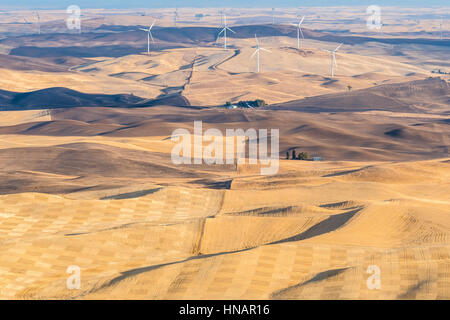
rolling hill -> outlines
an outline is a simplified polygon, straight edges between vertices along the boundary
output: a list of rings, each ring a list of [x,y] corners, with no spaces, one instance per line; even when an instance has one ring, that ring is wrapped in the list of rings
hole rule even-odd
[[[100,94],[89,94],[80,92],[66,88],[50,88],[46,89],[22,93],[0,90],[0,110],[25,110],[48,109],[70,108],[77,107],[117,107],[121,108],[138,107],[148,107],[158,105],[190,106],[189,101],[181,95],[177,94],[171,94],[162,96],[155,99],[145,99],[129,94],[118,94],[114,95]]]
[[[266,107],[271,110],[294,110],[306,112],[347,112],[377,110],[397,112],[430,113],[441,113],[448,114],[450,102],[450,84],[446,81],[439,78],[431,78],[427,79],[395,84],[382,85],[350,92],[339,93],[319,96],[273,105]]]
[[[11,48],[10,53],[12,55],[35,57],[56,57],[60,56],[83,57],[119,57],[144,51],[146,47],[146,38],[144,33],[139,30],[139,26],[115,26],[113,30],[108,26],[98,28],[95,32],[76,34],[52,33],[39,35],[10,37],[0,40],[0,44]],[[216,40],[220,28],[206,27],[182,27],[178,28],[166,27],[155,27],[153,34],[157,41],[154,46],[154,50],[200,46],[211,46]],[[441,47],[450,47],[450,41],[444,40],[413,38],[377,38],[352,35],[351,36],[335,34],[304,29],[303,33],[307,39],[336,43],[342,42],[349,45],[362,44],[370,42],[389,44],[430,45]],[[296,37],[296,27],[285,25],[244,25],[232,27],[236,34],[230,34],[229,38],[244,39],[252,39],[256,34],[260,37]]]

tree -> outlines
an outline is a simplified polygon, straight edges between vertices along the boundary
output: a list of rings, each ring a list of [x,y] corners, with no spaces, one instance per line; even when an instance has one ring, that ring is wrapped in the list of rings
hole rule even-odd
[[[297,158],[300,160],[306,160],[310,157],[309,156],[306,152],[303,152],[299,153]]]
[[[266,102],[265,101],[261,99],[256,99],[258,100],[255,100],[257,108],[258,107],[262,107],[266,106]]]
[[[296,158],[296,153],[295,149],[293,150],[292,151],[292,159],[295,160]]]
[[[287,150],[286,155],[286,159],[289,160],[289,153]]]
[[[248,100],[240,101],[237,104],[237,105],[242,108],[249,108],[262,107],[267,105],[265,101],[261,99],[255,99],[257,100],[253,100],[247,101]]]
[[[350,85],[347,86],[347,87],[350,92],[352,90],[352,86]]]

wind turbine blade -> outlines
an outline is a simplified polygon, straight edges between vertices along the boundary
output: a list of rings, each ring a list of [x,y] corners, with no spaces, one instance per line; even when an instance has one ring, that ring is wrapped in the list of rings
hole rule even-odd
[[[259,42],[257,37],[255,33],[255,38],[258,48],[259,46]]]
[[[264,48],[260,48],[260,50],[271,53],[271,51]]]
[[[144,31],[148,32],[148,29],[140,28],[138,29]]]
[[[299,26],[299,29],[302,39],[304,39],[304,36],[301,28]]]
[[[338,51],[338,49],[344,44],[342,43],[338,45],[338,48],[337,46],[335,50],[333,50],[334,52]]]
[[[255,52],[251,55],[251,59],[252,58],[257,54],[260,49],[256,49]]]
[[[305,17],[304,15],[299,23],[299,26],[302,24],[305,18]]]
[[[219,32],[217,36],[216,43],[218,43],[220,39],[221,34],[224,33],[225,29],[226,28],[223,29]]]
[[[231,29],[227,27],[225,28],[233,33],[237,33]]]
[[[149,36],[150,36],[152,42],[155,43],[155,41],[154,40],[151,32],[149,32]]]
[[[150,31],[152,29],[156,22],[156,21],[155,19],[149,29]]]

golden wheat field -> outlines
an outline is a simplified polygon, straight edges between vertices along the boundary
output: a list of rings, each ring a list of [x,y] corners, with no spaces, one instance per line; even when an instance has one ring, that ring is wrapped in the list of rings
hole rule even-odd
[[[6,9],[0,12],[0,179],[0,299],[149,299],[153,300],[268,299],[282,300],[389,299],[450,299],[450,81],[448,31],[439,39],[440,10],[426,7],[419,13],[411,8],[385,7],[383,34],[365,28],[365,7],[321,8],[283,9],[258,8],[226,9],[229,25],[237,34],[230,34],[226,51],[217,33],[221,22],[218,8],[179,8],[178,22],[173,20],[174,9],[91,9],[83,11],[82,32],[65,31],[65,10],[41,10],[41,34],[36,34],[36,27],[34,11]],[[203,122],[203,131],[236,129],[279,130],[278,169],[274,175],[262,174],[263,163],[251,164],[249,156],[232,163],[211,165],[204,162],[175,164],[173,130],[186,129],[195,142],[194,122]],[[288,25],[306,15],[301,48],[296,47],[296,28]],[[144,27],[157,20],[149,53],[146,34],[137,27]],[[340,44],[334,74],[330,74],[330,52]],[[78,287],[69,286],[74,270],[78,270]],[[290,159],[294,152],[308,154],[304,161]],[[260,44],[264,48],[257,66],[254,53]],[[252,100],[265,102],[263,106],[251,107]],[[338,23],[330,23],[339,12]]]

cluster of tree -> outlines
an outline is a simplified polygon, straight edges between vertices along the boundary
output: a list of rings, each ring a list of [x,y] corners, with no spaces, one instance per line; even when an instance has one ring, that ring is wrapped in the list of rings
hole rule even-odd
[[[245,101],[240,101],[237,103],[233,104],[230,102],[226,102],[226,106],[230,106],[235,105],[238,107],[243,108],[255,108],[262,107],[267,105],[265,101],[261,99],[255,99],[257,100]]]
[[[432,73],[443,74],[450,74],[450,72],[446,72],[441,70],[441,69],[436,70],[438,71],[433,70],[431,71]]]
[[[292,155],[290,159],[289,152],[286,152],[286,159],[299,160],[308,160],[309,158],[309,157],[308,153],[304,152],[301,152],[297,154],[295,150],[292,150]]]

